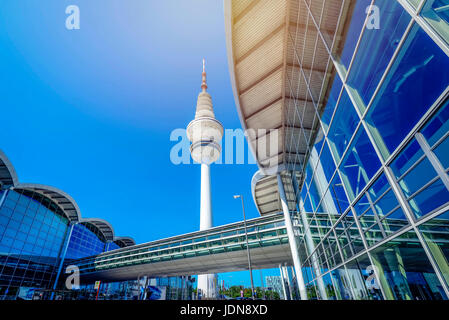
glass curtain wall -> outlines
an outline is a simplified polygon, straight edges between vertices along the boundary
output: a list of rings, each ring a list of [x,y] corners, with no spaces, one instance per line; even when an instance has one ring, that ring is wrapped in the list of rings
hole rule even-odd
[[[144,277],[138,280],[132,280],[112,282],[104,282],[100,283],[99,289],[95,289],[93,283],[89,284],[81,284],[79,289],[72,291],[63,298],[66,299],[89,300],[191,300],[193,295],[192,277],[188,276],[181,276],[177,277],[150,278]]]
[[[61,251],[65,240],[68,228],[68,221],[61,209],[50,200],[41,194],[25,190],[7,190],[4,201],[0,208],[0,299],[15,299],[24,295],[34,288],[48,289],[53,285],[59,264]]]
[[[105,251],[106,245],[106,241],[102,233],[94,226],[88,223],[79,223],[74,226],[68,247],[66,255],[66,263],[70,263],[70,261],[77,259],[95,255],[99,254]]]
[[[447,0],[313,0],[299,0],[296,26],[289,29],[289,40],[294,48],[302,48],[297,42],[302,41],[307,45],[313,44],[313,55],[304,54],[305,50],[294,52],[292,70],[301,81],[297,88],[290,88],[290,96],[298,97],[291,106],[295,112],[287,114],[287,124],[292,124],[304,118],[305,106],[313,106],[314,128],[303,128],[286,140],[300,150],[299,141],[308,141],[305,165],[302,169],[302,178],[298,183],[299,215],[306,219],[311,237],[304,237],[300,246],[307,254],[302,268],[310,299],[396,299],[401,300],[448,299],[449,291],[449,174],[449,25]],[[323,60],[328,66],[322,71]]]

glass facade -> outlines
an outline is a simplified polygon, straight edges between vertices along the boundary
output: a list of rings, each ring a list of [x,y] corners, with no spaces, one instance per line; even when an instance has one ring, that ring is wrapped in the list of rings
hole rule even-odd
[[[121,248],[127,245],[122,241],[107,241],[99,228],[92,222],[71,221],[60,205],[50,197],[45,196],[46,192],[38,192],[31,188],[12,187],[0,191],[0,300],[9,299],[50,299],[56,287],[58,293],[64,286],[63,280],[60,276],[64,266],[70,265],[74,260]],[[46,194],[50,194],[54,191],[48,190]]]
[[[79,223],[74,225],[66,255],[67,263],[70,263],[70,260],[82,258],[90,256],[96,255],[105,251],[106,247],[106,240],[99,230],[94,226],[88,223]]]
[[[21,288],[50,288],[55,279],[60,260],[60,255],[68,229],[68,221],[61,209],[50,200],[41,194],[25,190],[5,190],[5,197],[0,209],[0,299],[15,299]]]
[[[73,291],[60,298],[63,299],[90,300],[192,300],[194,293],[193,287],[194,279],[189,276],[173,277],[151,278],[144,277],[139,280],[133,280],[114,282],[101,282],[98,290],[94,288],[94,284],[89,284],[81,285],[79,290]]]
[[[309,299],[396,299],[401,300],[448,299],[449,293],[448,214],[449,208],[449,90],[448,1],[418,0],[401,1],[385,0],[360,0],[347,2],[342,0],[299,1],[298,28],[289,31],[304,37],[316,36],[314,58],[328,61],[326,72],[331,78],[322,77],[321,82],[313,81],[313,74],[321,72],[314,62],[307,64],[309,57],[300,52],[293,54],[302,86],[307,86],[309,94],[305,99],[313,104],[317,120],[305,155],[306,160],[301,174],[295,173],[290,177],[305,177],[297,181],[298,217],[307,220],[299,248],[307,253],[301,264]],[[323,17],[329,13],[328,7],[340,14],[337,25],[329,26]],[[374,11],[368,9],[371,3],[379,9],[380,28],[369,27]],[[300,133],[293,133],[286,141],[302,141],[306,128],[301,128]],[[294,116],[290,114],[285,121],[292,126],[295,118],[301,118],[298,107]],[[304,146],[295,143],[298,154]],[[298,170],[292,160],[290,170]]]

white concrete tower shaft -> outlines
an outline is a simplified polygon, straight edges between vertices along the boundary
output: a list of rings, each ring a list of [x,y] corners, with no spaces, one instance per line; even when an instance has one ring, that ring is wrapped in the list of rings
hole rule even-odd
[[[201,193],[200,216],[200,230],[205,230],[210,228],[213,226],[212,211],[211,195],[210,178],[210,165],[205,163],[201,163]]]
[[[204,58],[203,63],[202,82],[201,86],[202,90],[198,96],[195,119],[191,121],[187,127],[187,136],[192,143],[190,149],[192,157],[196,162],[201,164],[201,187],[200,210],[200,230],[205,230],[213,227],[210,172],[210,165],[217,160],[220,155],[221,149],[220,142],[223,135],[223,127],[220,122],[215,119],[211,97],[207,91],[207,85]],[[204,274],[198,276],[198,289],[201,290],[202,296],[206,298],[216,298],[218,293],[217,283],[215,274]]]

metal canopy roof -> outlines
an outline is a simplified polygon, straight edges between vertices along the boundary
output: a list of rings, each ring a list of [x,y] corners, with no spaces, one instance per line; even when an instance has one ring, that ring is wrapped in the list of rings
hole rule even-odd
[[[134,245],[136,244],[134,239],[130,237],[115,237],[114,240],[115,243],[121,247],[125,247]],[[121,245],[122,244],[124,245]]]
[[[255,204],[260,214],[265,215],[276,213],[282,211],[281,202],[278,190],[278,185],[277,176],[274,175],[268,176],[263,175],[261,171],[257,171],[252,179],[251,186],[252,193]],[[287,199],[288,205],[290,211],[296,211],[296,197],[293,186],[291,172],[284,171],[281,175],[282,180]],[[296,173],[298,177],[301,173]]]
[[[80,223],[86,224],[87,223],[92,225],[98,229],[103,235],[107,241],[114,241],[115,237],[114,236],[114,232],[113,228],[111,224],[105,220],[98,218],[84,218],[82,219],[81,219]]]
[[[14,168],[4,153],[0,150],[0,184],[4,187],[2,188],[7,188],[16,185],[18,182],[18,178]]]
[[[308,148],[313,142],[317,127],[319,114],[315,113],[314,103],[320,112],[327,95],[327,84],[330,78],[335,75],[335,70],[330,70],[333,64],[328,64],[329,55],[322,41],[317,41],[318,34],[312,21],[308,17],[306,1],[300,0],[225,0],[225,18],[227,47],[230,73],[234,96],[242,126],[248,133],[248,142],[261,172],[266,175],[274,174],[285,169],[303,171],[305,161],[308,156]],[[315,0],[310,3],[312,13],[322,9],[321,30],[325,37],[332,39],[338,22],[342,0],[327,0],[323,6],[324,0]],[[279,144],[267,148],[265,142],[270,139],[277,140]],[[258,132],[257,129],[277,129],[278,137],[272,132]],[[302,115],[301,119],[294,114],[296,110]],[[309,82],[309,90],[304,79]]]
[[[77,204],[73,198],[69,195],[63,191],[53,187],[39,184],[27,183],[20,183],[13,188],[19,190],[26,190],[35,192],[41,194],[50,199],[58,205],[63,211],[70,222],[76,222],[80,221],[81,217],[80,210]]]

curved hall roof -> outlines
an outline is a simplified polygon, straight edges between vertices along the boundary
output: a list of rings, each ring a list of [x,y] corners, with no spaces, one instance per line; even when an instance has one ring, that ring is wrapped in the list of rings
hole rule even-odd
[[[310,147],[318,130],[320,114],[329,94],[329,83],[337,72],[330,61],[328,41],[321,41],[313,21],[309,18],[308,11],[322,13],[320,30],[325,38],[333,39],[335,33],[340,33],[337,27],[341,12],[348,12],[347,7],[351,1],[333,0],[316,0],[312,1],[298,0],[225,0],[224,5],[228,62],[235,101],[243,129],[247,131],[247,140],[259,168],[264,175],[275,174],[284,170],[296,170],[302,172],[310,152]],[[268,144],[270,140],[277,143]]]
[[[132,246],[136,244],[134,239],[130,237],[115,237],[113,241],[121,247],[125,247]],[[122,245],[124,246],[120,246],[119,242],[120,243],[124,244]]]
[[[92,225],[100,231],[103,235],[107,241],[114,241],[115,235],[114,237],[114,232],[113,228],[111,224],[105,220],[98,218],[84,218],[80,220],[80,223],[84,223],[83,224],[87,223]]]
[[[0,182],[3,187],[7,188],[15,185],[18,184],[18,177],[14,168],[9,160],[2,150],[0,150]]]
[[[50,199],[58,205],[63,211],[71,223],[77,222],[81,220],[81,215],[80,210],[77,204],[73,198],[69,195],[63,191],[54,187],[44,185],[40,184],[28,183],[18,183],[13,189],[32,191],[41,194],[46,197]]]
[[[251,189],[254,202],[261,216],[282,212],[282,209],[280,197],[278,189],[277,175],[265,175],[259,170],[254,175],[251,182]],[[292,172],[285,171],[280,174],[284,187],[289,209],[291,212],[296,211],[296,197],[292,181]],[[301,173],[295,172],[298,178]]]

